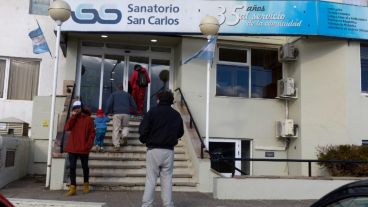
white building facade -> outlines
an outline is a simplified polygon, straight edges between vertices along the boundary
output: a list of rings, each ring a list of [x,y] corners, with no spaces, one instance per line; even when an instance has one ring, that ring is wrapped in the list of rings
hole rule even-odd
[[[366,63],[368,55],[367,28],[361,25],[368,17],[358,12],[367,11],[367,1],[324,2],[329,15],[342,15],[341,8],[350,12],[350,26],[339,26],[338,31],[345,27],[359,30],[336,34],[313,23],[313,16],[303,20],[303,13],[314,14],[316,10],[308,10],[317,2],[301,1],[283,2],[284,10],[267,17],[268,7],[272,2],[254,1],[252,5],[235,1],[216,1],[196,2],[195,10],[191,7],[193,2],[169,2],[157,1],[148,8],[134,1],[90,1],[86,4],[80,1],[67,1],[72,5],[73,16],[62,27],[62,53],[59,68],[57,95],[63,95],[65,79],[75,81],[77,96],[94,111],[104,106],[105,101],[119,83],[123,83],[125,90],[129,89],[129,78],[135,64],[140,64],[147,68],[152,80],[147,93],[145,109],[155,106],[155,93],[163,89],[181,89],[202,135],[205,135],[206,61],[194,60],[187,64],[180,63],[206,44],[206,38],[200,35],[198,25],[202,16],[209,14],[218,17],[221,25],[214,62],[210,77],[210,151],[223,153],[227,156],[249,158],[315,159],[319,146],[346,144],[360,145],[367,139],[368,129],[365,125],[368,121],[368,67]],[[30,173],[44,174],[46,170],[48,128],[52,87],[52,78],[53,59],[49,53],[33,54],[29,32],[37,28],[36,19],[43,31],[53,56],[55,38],[54,23],[46,14],[48,1],[21,0],[8,2],[0,0],[0,22],[5,26],[1,27],[0,49],[0,118],[14,117],[30,123],[33,146]],[[232,163],[250,175],[308,175],[307,165],[302,163],[238,162]],[[279,48],[288,43],[298,49],[295,60],[281,62]],[[266,25],[258,27],[256,21],[245,23],[247,13],[241,13],[246,7],[259,12],[258,19],[267,18]],[[280,79],[293,78],[295,92],[280,98]],[[278,132],[278,122],[293,119],[292,132],[283,137]],[[95,9],[100,14],[98,18],[87,12],[83,14],[83,8]],[[225,167],[213,165],[213,168],[224,174],[232,172]],[[268,18],[283,19],[291,18],[283,23],[268,23]],[[166,83],[159,79],[164,70],[169,72],[169,79]],[[291,15],[283,14],[290,7],[302,12]],[[64,98],[58,97],[57,112],[62,111]],[[313,175],[326,174],[317,166],[313,166]],[[325,23],[333,27],[335,21]]]

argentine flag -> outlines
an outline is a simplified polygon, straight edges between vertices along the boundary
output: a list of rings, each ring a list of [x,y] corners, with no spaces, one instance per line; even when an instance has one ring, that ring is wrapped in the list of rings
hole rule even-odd
[[[48,45],[41,29],[39,25],[38,24],[38,28],[34,30],[29,33],[29,37],[31,38],[33,45],[33,53],[38,54],[46,52],[50,52]]]
[[[212,36],[206,45],[197,52],[190,57],[183,61],[183,64],[185,64],[194,59],[211,60],[212,61],[214,57],[216,45],[217,38],[214,36]]]

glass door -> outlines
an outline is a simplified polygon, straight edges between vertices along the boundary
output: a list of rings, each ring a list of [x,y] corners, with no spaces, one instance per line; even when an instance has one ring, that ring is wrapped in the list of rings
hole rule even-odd
[[[105,55],[104,64],[103,88],[102,99],[102,109],[106,109],[107,100],[112,93],[116,91],[119,84],[123,84],[124,82],[125,75],[124,74],[126,61],[124,56],[114,55],[107,55],[109,54]]]
[[[87,107],[94,113],[96,112],[99,106],[99,96],[97,95],[100,91],[100,84],[102,65],[102,56],[84,54],[81,58],[81,70],[80,74],[81,79],[80,88],[80,98],[83,104]]]
[[[116,90],[118,85],[122,84],[125,91],[132,94],[130,81],[135,65],[139,65],[146,69],[150,77],[151,81],[146,89],[143,104],[143,113],[147,112],[150,108],[157,105],[157,100],[156,96],[158,92],[170,89],[172,85],[172,76],[170,67],[172,67],[172,57],[170,48],[153,48],[149,49],[128,51],[122,48],[116,48],[106,47],[102,50],[101,45],[87,45],[82,43],[82,48],[78,64],[78,71],[76,76],[77,86],[76,94],[80,97],[81,101],[94,113],[100,108],[105,109],[109,96]]]

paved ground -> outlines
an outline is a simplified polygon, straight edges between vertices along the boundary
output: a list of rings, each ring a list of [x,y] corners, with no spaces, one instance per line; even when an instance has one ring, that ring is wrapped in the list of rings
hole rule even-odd
[[[110,207],[139,207],[141,203],[142,191],[94,191],[87,194],[80,192],[77,196],[71,197],[64,197],[64,191],[51,191],[44,189],[44,178],[32,178],[28,177],[10,184],[0,190],[0,192],[7,197],[12,198],[44,199],[51,200],[77,201],[96,202],[105,202]],[[211,194],[180,192],[174,192],[174,202],[176,207],[307,207],[314,202],[310,200],[296,201],[285,201],[247,200],[214,200]],[[160,207],[161,206],[159,191],[156,195],[155,207]]]

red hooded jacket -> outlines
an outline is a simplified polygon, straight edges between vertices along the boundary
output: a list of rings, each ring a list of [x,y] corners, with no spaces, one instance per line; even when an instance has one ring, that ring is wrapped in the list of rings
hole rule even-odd
[[[89,154],[90,151],[93,145],[93,143],[95,136],[95,129],[93,119],[91,116],[82,113],[77,115],[72,115],[68,120],[65,126],[65,130],[67,131],[71,131],[67,141],[65,151],[70,153],[85,154]]]
[[[138,73],[139,73],[138,70],[133,70],[133,73],[132,73],[130,81],[132,89],[135,90],[139,89],[141,87],[137,85]],[[141,67],[141,70],[145,75],[148,83],[150,83],[150,78],[147,71],[144,67]],[[145,88],[144,86],[143,88]]]

